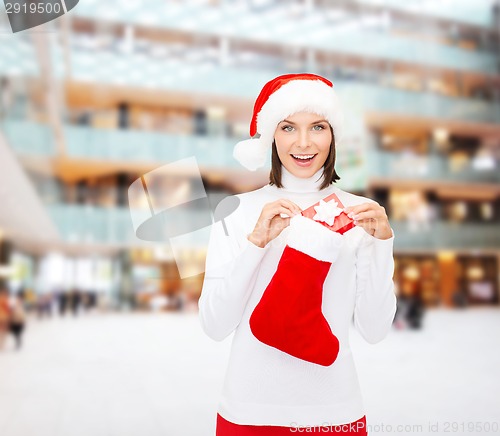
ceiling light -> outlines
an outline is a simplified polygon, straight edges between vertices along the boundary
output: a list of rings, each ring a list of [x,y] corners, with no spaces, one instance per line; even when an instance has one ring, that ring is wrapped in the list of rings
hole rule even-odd
[[[436,142],[441,143],[445,143],[448,139],[449,135],[449,131],[447,129],[443,128],[435,128],[433,132],[433,136]]]

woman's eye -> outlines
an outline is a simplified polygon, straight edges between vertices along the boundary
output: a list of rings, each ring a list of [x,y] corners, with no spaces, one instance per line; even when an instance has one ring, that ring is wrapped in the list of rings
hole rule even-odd
[[[317,125],[313,127],[319,127],[320,129],[318,130],[323,130],[324,128],[324,126],[322,125]]]
[[[291,131],[289,130],[285,130],[288,128],[292,128],[292,126],[286,125],[282,127],[282,130],[287,131]]]

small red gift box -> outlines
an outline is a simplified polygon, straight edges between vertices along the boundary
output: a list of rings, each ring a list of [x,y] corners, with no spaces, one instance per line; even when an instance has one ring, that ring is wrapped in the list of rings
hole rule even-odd
[[[347,214],[343,212],[335,217],[332,227],[323,221],[314,220],[313,218],[317,213],[314,207],[320,205],[319,201],[310,207],[302,211],[301,214],[305,217],[312,219],[333,231],[343,234],[355,226],[353,220],[347,216]],[[323,199],[324,202],[335,201],[338,203],[337,207],[344,208],[344,206],[339,199],[336,194],[331,194]]]

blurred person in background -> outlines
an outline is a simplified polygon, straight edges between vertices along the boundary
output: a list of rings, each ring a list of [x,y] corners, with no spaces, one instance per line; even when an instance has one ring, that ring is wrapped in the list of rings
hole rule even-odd
[[[70,297],[70,305],[73,316],[77,316],[79,312],[80,307],[82,300],[82,294],[79,289],[75,289],[71,292]]]
[[[424,314],[425,306],[421,296],[420,287],[420,282],[417,281],[411,282],[401,286],[401,292],[398,293],[396,319],[395,324],[398,329],[420,329],[422,326],[422,321]]]
[[[5,341],[8,334],[10,318],[9,291],[4,287],[0,287],[0,350],[2,350],[4,346]]]
[[[348,330],[353,317],[355,326],[367,342],[377,343],[385,337],[391,328],[396,310],[394,283],[393,233],[384,208],[373,200],[346,192],[334,186],[339,177],[334,168],[341,116],[339,104],[331,81],[313,74],[291,74],[277,77],[266,84],[256,100],[249,135],[260,133],[260,137],[239,142],[234,149],[234,157],[251,171],[264,165],[270,148],[272,153],[270,183],[262,188],[238,195],[239,207],[232,213],[224,214],[224,200],[219,203],[216,215],[225,217],[225,227],[218,221],[212,225],[202,292],[198,303],[201,326],[207,335],[219,342],[235,331],[222,395],[216,419],[216,435],[283,435],[298,431],[298,426],[307,426],[309,431],[336,432],[341,428],[344,435],[367,435],[366,420],[360,388],[348,340]],[[331,223],[337,217],[355,226],[342,235],[313,220]],[[319,204],[314,219],[306,218],[301,211],[334,194],[343,205],[343,209],[334,201]]]
[[[46,294],[42,294],[37,296],[37,314],[39,319],[43,319],[43,318],[52,316],[52,311],[53,293],[48,293]]]
[[[56,295],[57,295],[57,300],[59,315],[63,317],[65,316],[67,308],[69,304],[70,296],[70,294],[64,290],[60,290]]]
[[[462,288],[458,288],[452,295],[452,297],[455,307],[462,309],[467,308],[468,306],[468,302],[467,295],[466,291]]]
[[[26,315],[25,314],[24,301],[19,293],[12,296],[10,300],[10,314],[9,331],[14,335],[16,349],[20,349],[22,345],[22,335],[25,328]]]

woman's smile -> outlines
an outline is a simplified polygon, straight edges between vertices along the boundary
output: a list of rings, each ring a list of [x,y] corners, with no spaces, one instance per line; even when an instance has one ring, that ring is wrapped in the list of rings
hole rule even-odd
[[[313,154],[294,154],[290,155],[294,158],[296,164],[301,167],[307,167],[311,165],[317,155],[317,153]]]

